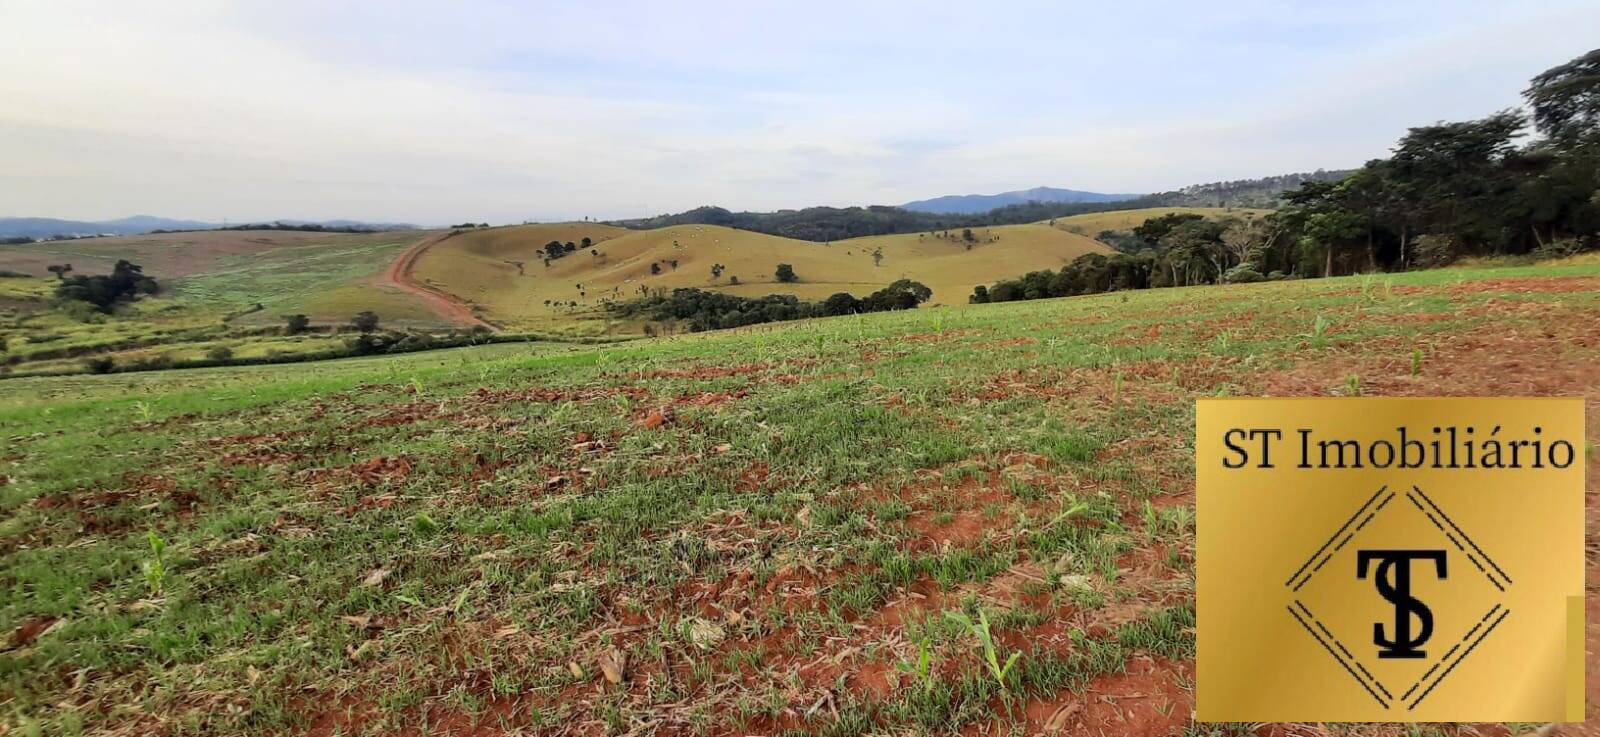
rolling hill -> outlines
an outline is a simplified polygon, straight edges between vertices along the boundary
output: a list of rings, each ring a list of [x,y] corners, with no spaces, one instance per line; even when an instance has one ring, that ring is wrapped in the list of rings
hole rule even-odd
[[[996,208],[1032,202],[1058,203],[1115,202],[1139,198],[1140,194],[1109,194],[1048,187],[1040,187],[988,195],[977,194],[961,195],[950,195],[909,202],[899,206],[904,209],[921,212],[951,214],[975,214],[988,212]]]
[[[1038,224],[974,228],[970,244],[958,230],[855,238],[823,244],[710,225],[685,225],[636,231],[591,222],[507,227],[464,232],[438,243],[416,262],[414,280],[462,299],[484,318],[508,327],[549,327],[554,324],[591,321],[586,330],[597,330],[595,309],[605,300],[624,300],[642,295],[642,290],[693,287],[750,296],[780,293],[817,301],[839,291],[863,296],[903,277],[920,281],[933,288],[932,304],[964,303],[974,285],[1036,269],[1056,268],[1085,253],[1109,250],[1091,238]],[[533,252],[551,240],[580,242],[586,236],[594,241],[593,252],[583,250],[545,264]],[[773,274],[778,263],[791,263],[801,280],[797,283],[778,283]],[[726,267],[720,278],[711,277],[714,263]],[[882,261],[875,264],[873,253],[881,249]]]

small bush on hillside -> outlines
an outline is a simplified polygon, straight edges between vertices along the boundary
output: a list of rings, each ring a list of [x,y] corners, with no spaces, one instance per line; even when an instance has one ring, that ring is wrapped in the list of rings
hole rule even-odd
[[[781,263],[777,267],[775,273],[775,277],[779,283],[792,283],[798,281],[798,277],[791,264]]]
[[[222,362],[231,360],[234,356],[234,351],[229,347],[220,345],[209,348],[206,352],[206,358],[212,361]]]
[[[114,359],[107,357],[95,357],[86,359],[84,362],[85,367],[92,373],[97,374],[103,374],[110,373],[116,366]]]
[[[351,325],[363,333],[371,333],[378,329],[380,320],[379,316],[374,312],[370,311],[363,311],[354,316],[351,320]]]
[[[285,329],[284,331],[286,335],[296,335],[305,331],[309,328],[310,322],[309,318],[303,314],[292,314],[284,316],[285,323]]]

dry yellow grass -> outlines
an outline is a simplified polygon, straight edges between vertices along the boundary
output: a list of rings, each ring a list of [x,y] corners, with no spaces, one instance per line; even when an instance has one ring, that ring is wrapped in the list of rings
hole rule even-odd
[[[1085,235],[1091,237],[1105,230],[1130,230],[1150,218],[1177,213],[1197,214],[1210,218],[1230,216],[1243,218],[1264,216],[1272,210],[1244,208],[1187,207],[1161,207],[1091,213],[1042,221],[1038,224]]]
[[[827,243],[815,243],[710,225],[682,225],[639,232],[588,223],[507,227],[464,233],[435,246],[418,261],[412,277],[467,301],[487,319],[511,327],[544,327],[591,318],[602,300],[639,297],[642,289],[694,287],[750,296],[780,293],[818,300],[840,291],[862,296],[901,278],[916,279],[934,290],[931,303],[964,303],[974,286],[1044,268],[1056,268],[1085,253],[1108,250],[1090,237],[1040,225],[1016,225],[974,229],[974,242],[963,241],[961,231],[864,237]],[[544,265],[533,252],[551,240],[579,242],[584,235],[593,238],[598,256],[583,250]],[[778,263],[791,263],[802,281],[788,284],[777,283],[774,272]],[[711,266],[720,263],[726,268],[720,278],[712,279]],[[882,264],[874,264],[873,252],[882,249]],[[652,263],[659,266],[660,274],[651,274]]]

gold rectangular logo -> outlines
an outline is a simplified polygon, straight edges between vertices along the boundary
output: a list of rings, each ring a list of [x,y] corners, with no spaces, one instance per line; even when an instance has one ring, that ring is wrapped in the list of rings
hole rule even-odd
[[[1374,722],[1583,721],[1584,469],[1584,400],[1573,398],[1200,399],[1197,409],[1197,717],[1203,721],[1269,722],[1322,721]]]

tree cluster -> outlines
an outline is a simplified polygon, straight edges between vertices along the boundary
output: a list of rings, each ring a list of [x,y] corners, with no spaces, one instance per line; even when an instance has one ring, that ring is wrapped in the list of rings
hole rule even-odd
[[[674,289],[670,294],[659,294],[610,305],[610,309],[624,316],[643,316],[651,320],[684,324],[691,333],[789,320],[916,308],[931,296],[931,289],[912,280],[900,280],[860,300],[849,293],[837,293],[821,302],[803,301],[792,295],[769,295],[753,298],[689,288]]]
[[[126,260],[118,260],[109,275],[83,275],[65,276],[65,270],[55,272],[62,278],[55,291],[56,299],[66,302],[83,302],[103,313],[110,313],[118,304],[132,301],[141,295],[152,294],[158,290],[156,279],[143,275],[141,267]]]
[[[1284,195],[1285,206],[1264,218],[1233,217],[1211,220],[1192,214],[1171,214],[1149,219],[1129,232],[1106,231],[1097,236],[1119,253],[1084,255],[1058,272],[1042,271],[974,290],[972,302],[995,302],[1156,287],[1256,281],[1274,278],[1321,277],[1372,271],[1435,267],[1469,256],[1514,256],[1557,257],[1600,247],[1600,49],[1536,76],[1524,94],[1538,139],[1519,145],[1531,121],[1522,111],[1501,111],[1482,119],[1410,128],[1388,158],[1375,160],[1335,181],[1312,177]]]

